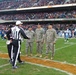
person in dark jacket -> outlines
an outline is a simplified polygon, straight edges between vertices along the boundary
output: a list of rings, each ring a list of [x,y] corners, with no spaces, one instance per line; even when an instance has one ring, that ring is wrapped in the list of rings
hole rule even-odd
[[[8,55],[10,59],[11,60],[9,60],[11,64],[12,62],[13,54],[12,50],[13,51],[12,47],[13,48],[12,43],[10,43],[10,40],[12,40],[12,37],[10,33],[7,37],[7,41],[6,41],[8,53]],[[10,25],[9,24],[8,28],[9,29],[5,32],[8,33],[6,32],[10,30],[12,26]],[[4,38],[6,38],[5,35]]]

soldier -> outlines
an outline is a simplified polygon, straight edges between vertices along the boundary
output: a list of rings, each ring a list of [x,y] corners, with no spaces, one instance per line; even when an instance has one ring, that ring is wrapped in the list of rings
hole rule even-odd
[[[37,28],[35,32],[36,36],[35,34],[37,46],[37,55],[36,56],[42,57],[42,52],[44,39],[44,30],[39,23],[37,26]]]
[[[32,47],[33,44],[35,33],[32,29],[32,27],[29,27],[27,31],[26,30],[26,34],[29,38],[30,36],[30,39],[26,39],[26,56],[28,56],[29,49],[30,47],[30,56],[32,56],[32,49],[33,45]]]
[[[48,55],[50,48],[52,53],[51,55],[51,59],[53,59],[54,55],[54,51],[55,53],[54,49],[54,45],[56,42],[57,35],[55,29],[52,28],[52,25],[50,25],[49,24],[48,29],[46,32],[45,36],[46,40],[45,38],[46,42],[46,52],[47,56],[44,58],[48,58]]]

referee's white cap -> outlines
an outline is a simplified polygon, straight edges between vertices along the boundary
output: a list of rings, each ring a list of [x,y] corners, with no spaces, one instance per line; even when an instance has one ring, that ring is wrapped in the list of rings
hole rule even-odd
[[[16,21],[16,25],[19,25],[23,24],[21,21]]]

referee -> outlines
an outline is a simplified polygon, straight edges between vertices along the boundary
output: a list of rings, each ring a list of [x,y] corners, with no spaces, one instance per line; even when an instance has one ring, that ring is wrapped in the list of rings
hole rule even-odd
[[[7,33],[7,36],[11,33],[13,40],[10,40],[10,42],[12,42],[14,54],[13,57],[13,61],[12,63],[13,69],[19,68],[17,66],[17,60],[20,53],[20,49],[21,43],[20,45],[21,41],[21,34],[25,39],[29,39],[26,35],[23,29],[19,28],[19,24],[20,25],[24,24],[20,21],[17,21],[15,26],[10,29]]]

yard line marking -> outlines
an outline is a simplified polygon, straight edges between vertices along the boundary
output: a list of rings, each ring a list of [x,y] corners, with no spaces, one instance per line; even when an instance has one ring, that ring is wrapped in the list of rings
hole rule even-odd
[[[69,75],[73,75],[73,74],[63,70],[52,67],[50,67],[42,65],[29,62],[24,62],[32,65],[34,65],[42,67],[50,68],[61,72],[65,73]]]
[[[39,59],[52,61],[60,63],[67,64],[71,65],[76,66],[76,64],[69,63],[66,61],[61,62],[63,61],[52,60],[43,58],[41,58],[37,57],[33,56],[29,58],[35,58]],[[9,54],[7,53],[0,53],[1,54]],[[10,59],[8,58],[0,58],[3,59]],[[20,56],[24,56],[26,55],[22,55]]]
[[[73,73],[74,72],[70,73],[71,71],[68,72],[68,71],[64,69],[61,71],[65,71],[70,74],[67,75],[73,75]],[[23,58],[25,61],[33,63],[35,62],[27,61],[28,59],[25,60],[24,58],[26,57],[24,55]],[[61,63],[63,65],[67,65],[69,64]],[[55,67],[57,69],[58,69],[60,68]],[[52,62],[54,61],[49,60]],[[39,64],[37,63],[36,63],[34,64]],[[70,65],[68,66],[73,66],[71,65]],[[39,57],[38,60],[40,59]],[[31,57],[30,59],[32,59]],[[41,65],[43,65],[42,63]],[[34,58],[33,57],[33,59],[34,59]],[[45,59],[45,61],[46,61],[46,60]],[[47,65],[46,64],[46,66],[47,66]],[[50,67],[51,67],[51,66],[50,65]],[[76,66],[75,65],[75,67],[76,67]],[[73,68],[74,70],[74,67]],[[54,67],[53,67],[53,68],[54,68]]]
[[[75,42],[66,42],[63,44],[76,44]]]
[[[54,62],[59,62],[59,63],[68,64],[70,65],[76,66],[76,64],[69,63],[67,61],[63,61],[63,62],[60,61],[57,61],[57,60],[51,60],[51,61],[54,61]],[[49,59],[50,60],[50,59]]]
[[[76,44],[76,43],[74,44],[72,44],[65,46],[55,49],[55,51],[56,51],[69,47]],[[42,54],[46,54],[46,51],[42,53]],[[51,51],[50,50],[50,52],[51,52]]]
[[[0,66],[0,68],[2,68],[9,65],[9,62],[8,64],[4,64]]]
[[[62,47],[55,49],[56,51],[62,49],[69,47],[73,45],[74,45],[76,44],[73,44],[69,45]]]
[[[47,62],[47,60],[60,63],[64,64],[68,64],[71,65],[76,66],[76,64],[69,63],[66,61],[62,61],[64,62],[60,61],[54,60],[42,58],[37,57],[33,56],[29,58],[35,58],[43,60],[46,60]],[[23,55],[22,55],[20,56],[25,56]]]
[[[73,75],[73,74],[63,70],[52,67],[42,65],[29,62],[25,62],[25,63],[38,66],[42,67],[49,68],[59,71],[65,73],[69,75]],[[1,65],[0,68],[2,68],[9,65],[9,63],[7,64]]]

